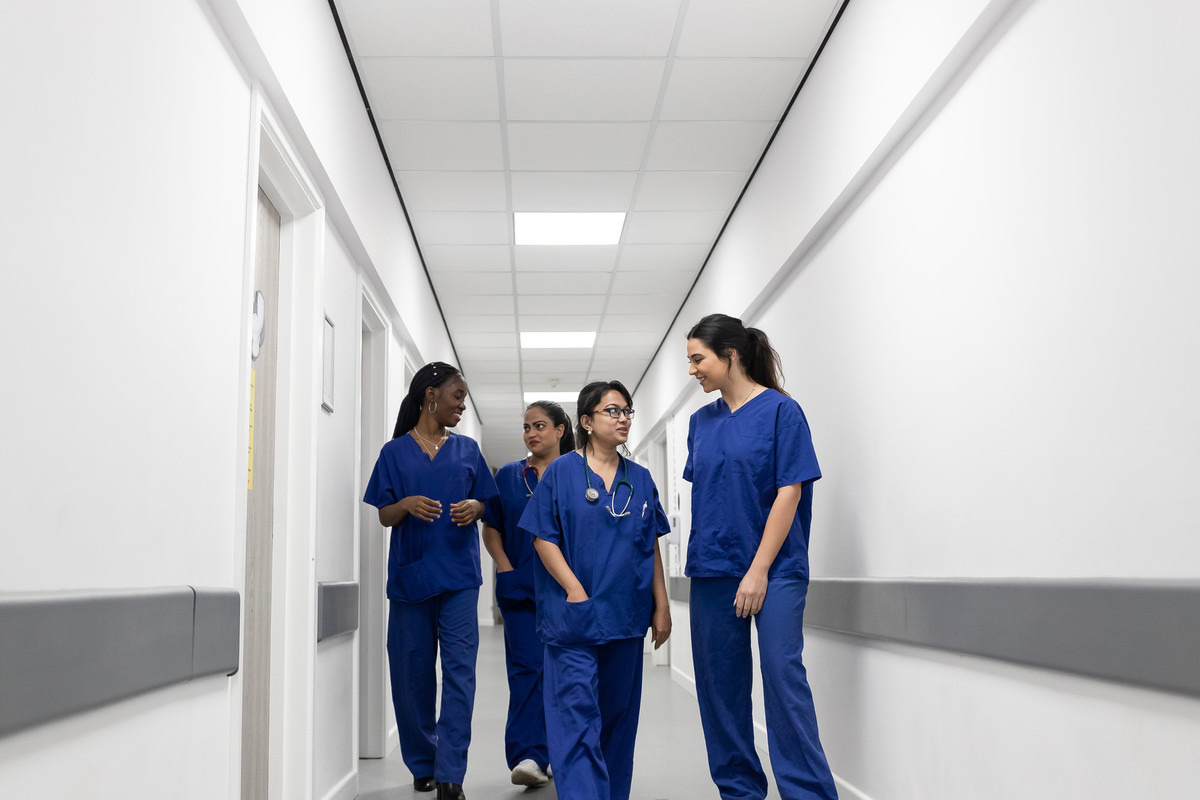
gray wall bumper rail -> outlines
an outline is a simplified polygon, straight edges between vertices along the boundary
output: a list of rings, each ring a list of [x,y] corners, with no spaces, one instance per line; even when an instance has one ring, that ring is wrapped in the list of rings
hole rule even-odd
[[[811,581],[805,612],[805,625],[830,631],[964,653],[1195,696],[1200,694],[1200,581],[1142,580],[1055,580],[1021,579],[855,580],[829,579]]]
[[[318,582],[318,642],[354,632],[359,627],[359,586],[358,582],[345,581],[341,582]]]
[[[42,723],[156,689],[208,675],[233,675],[239,668],[240,630],[240,595],[236,590],[196,588],[185,586],[131,590],[30,593],[0,593],[0,736]]]

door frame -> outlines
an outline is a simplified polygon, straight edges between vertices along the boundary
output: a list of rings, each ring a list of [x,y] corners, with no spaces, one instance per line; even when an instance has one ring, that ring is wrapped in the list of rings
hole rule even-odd
[[[389,714],[390,700],[386,654],[386,603],[387,532],[369,507],[360,502],[356,506],[355,560],[359,585],[358,678],[358,740],[357,753],[359,758],[384,758],[398,743],[398,734]],[[358,401],[356,407],[358,487],[361,499],[380,448],[387,434],[388,349],[391,333],[386,316],[360,273],[359,282],[360,320]]]
[[[259,84],[251,89],[250,146],[247,181],[247,229],[243,289],[239,454],[248,452],[250,357],[257,196],[260,186],[281,216],[277,332],[278,340],[274,509],[271,596],[271,678],[268,800],[313,797],[313,728],[317,617],[315,557],[316,551],[317,427],[321,396],[321,355],[323,312],[318,302],[322,289],[326,207],[316,185]],[[235,798],[241,791],[241,680],[237,676],[231,688],[230,791]],[[245,463],[238,463],[235,527],[240,547],[236,552],[245,553],[246,532]],[[243,592],[246,582],[244,554],[239,575]]]

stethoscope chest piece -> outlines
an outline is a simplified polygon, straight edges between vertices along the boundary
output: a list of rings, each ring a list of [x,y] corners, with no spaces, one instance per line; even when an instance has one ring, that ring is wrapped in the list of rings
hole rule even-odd
[[[585,492],[585,497],[588,502],[596,502],[599,498],[599,494],[598,490],[592,487],[588,487]]]

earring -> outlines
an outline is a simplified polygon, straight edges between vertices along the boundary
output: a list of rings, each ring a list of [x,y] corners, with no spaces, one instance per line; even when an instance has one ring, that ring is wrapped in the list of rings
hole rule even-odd
[[[430,414],[436,413],[437,405],[436,401],[432,401],[427,407]]]

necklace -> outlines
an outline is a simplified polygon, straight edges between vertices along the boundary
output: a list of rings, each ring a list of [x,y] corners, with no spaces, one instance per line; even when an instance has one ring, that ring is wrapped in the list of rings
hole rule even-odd
[[[441,438],[436,441],[431,441],[422,436],[414,427],[413,430],[413,435],[429,446],[433,447],[433,452],[437,452],[439,448],[445,440],[450,438],[450,432],[446,431],[442,438]]]
[[[751,397],[758,386],[752,383],[751,387],[744,399],[738,404],[737,409],[731,409],[731,413],[737,410],[740,410]]]

